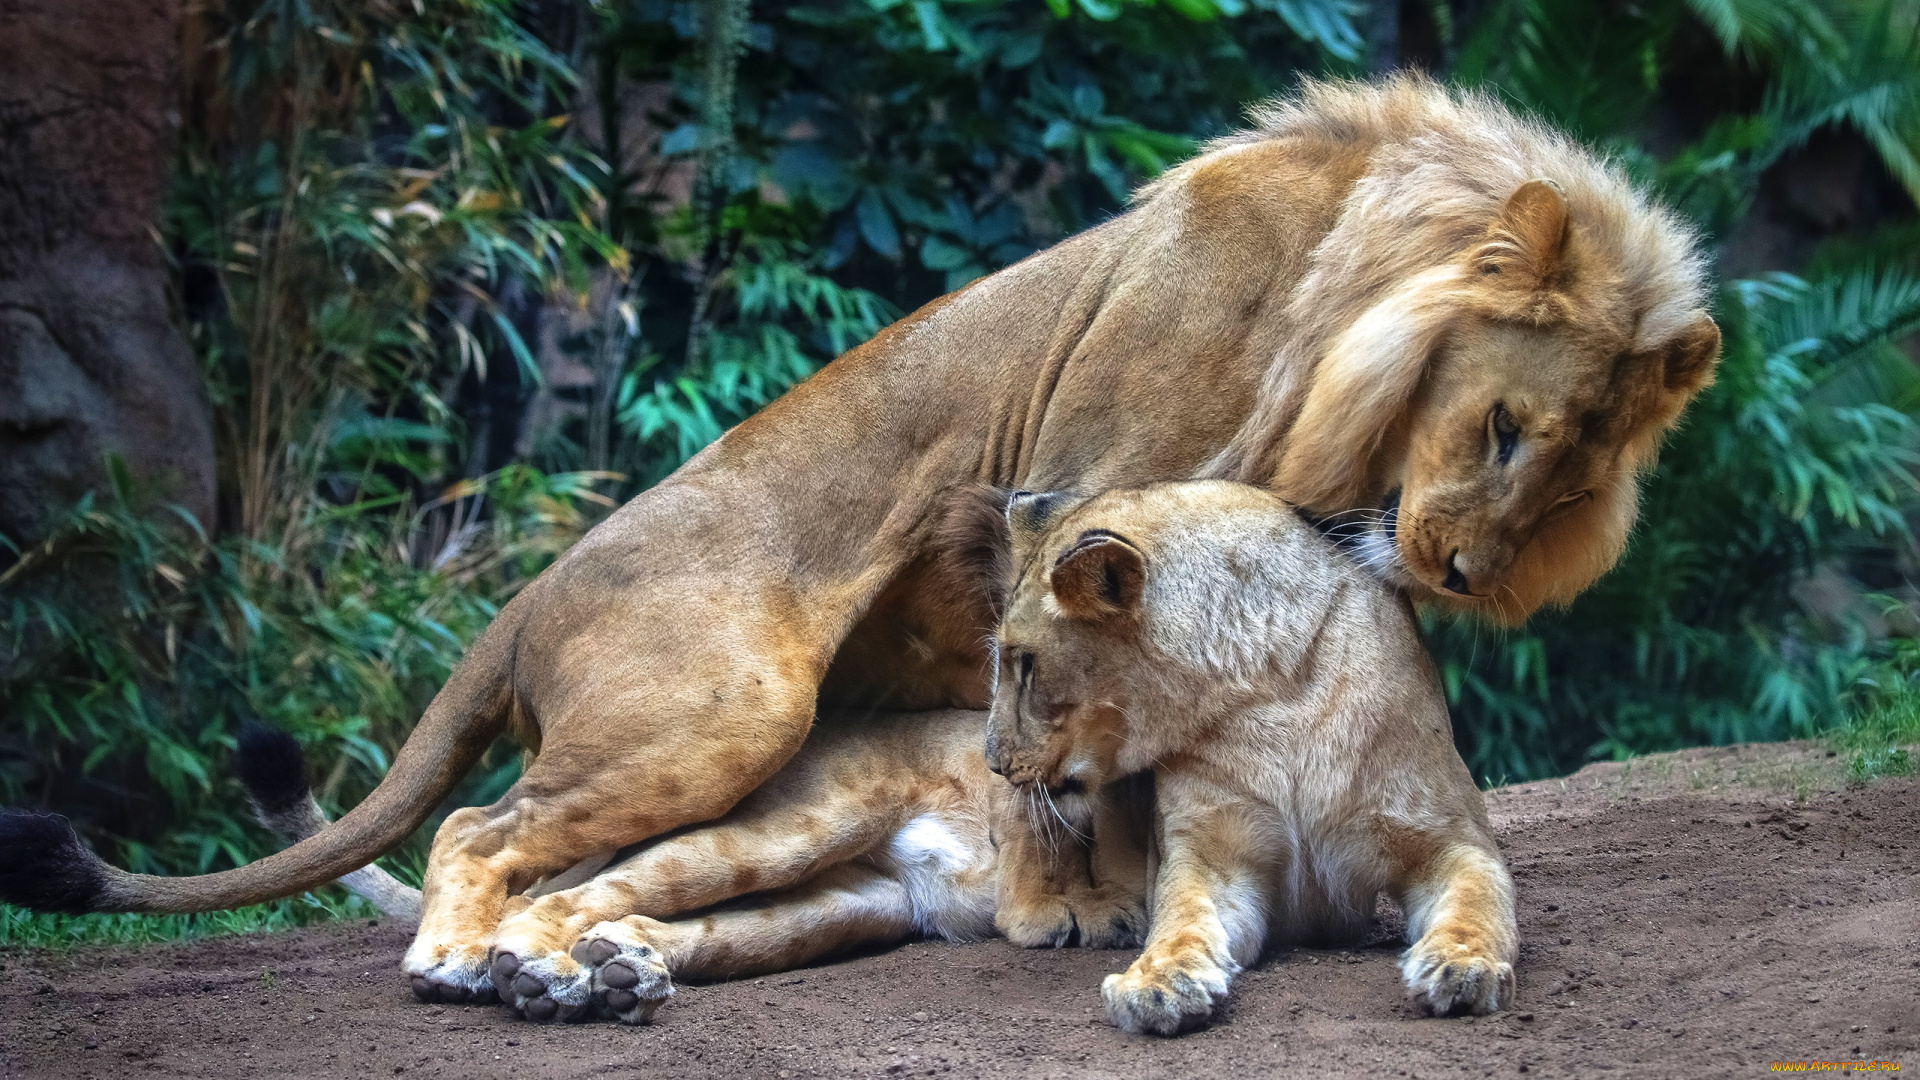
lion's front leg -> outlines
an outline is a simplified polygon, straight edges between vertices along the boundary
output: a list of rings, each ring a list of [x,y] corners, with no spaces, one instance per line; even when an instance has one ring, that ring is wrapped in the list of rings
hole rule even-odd
[[[1407,914],[1410,945],[1400,962],[1408,993],[1437,1016],[1460,1012],[1486,1014],[1509,1006],[1515,998],[1518,939],[1512,880],[1490,839],[1477,838],[1438,845],[1435,855],[1410,868],[1396,898]]]
[[[995,830],[1000,847],[995,926],[1012,942],[1023,947],[1064,947],[1123,948],[1136,946],[1145,936],[1148,882],[1144,823],[1136,820],[1124,785],[1118,785],[1089,797],[1092,809],[1086,820],[1070,823],[1052,817],[1050,808],[1030,802],[1019,793],[999,813]]]
[[[1109,976],[1103,983],[1103,994],[1111,1022],[1129,1032],[1171,1035],[1204,1023],[1228,994],[1233,976],[1258,957],[1265,940],[1268,918],[1264,868],[1269,863],[1245,804],[1228,792],[1199,780],[1162,778],[1159,794],[1163,853],[1155,896],[1155,911],[1145,950],[1124,973]]]

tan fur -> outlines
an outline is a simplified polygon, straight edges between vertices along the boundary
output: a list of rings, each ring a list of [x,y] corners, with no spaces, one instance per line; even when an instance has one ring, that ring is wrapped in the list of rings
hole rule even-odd
[[[610,517],[508,604],[428,711],[382,786],[332,827],[267,860],[228,873],[184,880],[109,874],[102,905],[128,910],[207,910],[300,891],[365,864],[420,824],[492,739],[507,732],[539,753],[499,804],[451,814],[432,846],[419,939],[404,969],[437,994],[487,993],[489,951],[512,896],[582,860],[725,814],[774,775],[803,743],[817,704],[928,708],[986,704],[990,616],[937,554],[945,505],[969,485],[1092,491],[1214,472],[1271,484],[1323,514],[1362,514],[1361,553],[1409,590],[1513,618],[1576,593],[1616,558],[1633,515],[1635,478],[1690,393],[1709,377],[1717,337],[1702,313],[1700,261],[1686,232],[1574,145],[1489,103],[1407,76],[1374,85],[1317,82],[1261,115],[1257,129],[1220,144],[1145,189],[1130,212],[927,306],[849,352]],[[1510,403],[1528,433],[1514,469],[1489,467],[1485,419],[1494,401]],[[1564,245],[1551,253],[1552,204],[1534,180],[1565,197]],[[1373,518],[1397,488],[1404,528],[1389,536]],[[1473,598],[1446,593],[1447,570],[1460,570]]]
[[[1155,184],[1176,188],[1220,155],[1257,152],[1274,142],[1373,149],[1367,173],[1354,184],[1289,305],[1294,334],[1280,346],[1251,417],[1206,474],[1270,485],[1290,501],[1324,515],[1379,505],[1399,491],[1398,519],[1414,543],[1383,535],[1376,519],[1356,524],[1375,569],[1421,596],[1513,624],[1545,604],[1565,604],[1617,562],[1637,510],[1637,475],[1652,465],[1660,438],[1711,376],[1720,336],[1705,311],[1703,262],[1689,229],[1631,189],[1623,174],[1562,136],[1515,116],[1486,96],[1442,92],[1421,76],[1402,76],[1370,86],[1310,82],[1299,97],[1259,111],[1255,131],[1227,138]],[[1524,432],[1516,468],[1490,461],[1485,418],[1499,401],[1516,410]],[[1456,562],[1469,591],[1447,588],[1449,562]],[[1570,506],[1559,501],[1574,491],[1593,496]]]
[[[1409,992],[1437,1013],[1493,1011],[1512,1002],[1517,941],[1512,885],[1491,835],[1482,798],[1453,746],[1447,711],[1406,602],[1351,562],[1272,494],[1235,483],[1199,481],[1112,492],[1085,501],[1056,499],[1043,515],[1026,511],[1045,496],[1017,499],[1011,514],[1016,581],[1000,631],[1001,672],[989,730],[989,762],[1024,789],[1048,791],[1069,826],[1084,817],[1113,779],[1144,769],[1153,774],[1159,857],[1147,946],[1135,964],[1103,986],[1110,1016],[1126,1030],[1171,1034],[1210,1017],[1236,974],[1273,941],[1349,940],[1365,929],[1382,890],[1403,906],[1412,942],[1401,963]]]
[[[677,832],[618,860],[583,883],[518,904],[498,927],[492,961],[493,980],[500,997],[533,1019],[570,1019],[607,1000],[606,964],[619,963],[646,974],[651,993],[605,1010],[626,1022],[644,1022],[671,992],[672,978],[716,979],[786,970],[854,946],[889,944],[917,935],[972,941],[992,934],[996,857],[989,824],[1002,815],[1011,790],[987,771],[979,753],[985,720],[981,713],[930,712],[824,716],[795,758],[720,820]]]

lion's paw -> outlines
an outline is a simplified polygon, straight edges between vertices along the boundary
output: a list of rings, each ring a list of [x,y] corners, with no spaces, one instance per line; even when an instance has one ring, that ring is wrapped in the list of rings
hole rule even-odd
[[[632,919],[598,924],[584,935],[572,951],[573,959],[591,968],[593,987],[609,1013],[624,1024],[649,1024],[657,1008],[674,994],[674,988],[669,971],[660,952],[639,928],[631,925]]]
[[[490,974],[486,947],[470,945],[433,945],[416,942],[403,963],[403,973],[407,975],[416,998],[424,1003],[470,1004],[479,1005],[490,1004],[498,999]]]
[[[1134,948],[1143,943],[1147,920],[1144,898],[1122,890],[1100,889],[1065,895],[1049,895],[1022,902],[1003,903],[996,920],[1000,932],[1014,944],[1029,948],[1055,948],[1079,946],[1094,948]]]
[[[1110,1020],[1116,1026],[1131,1033],[1173,1035],[1205,1023],[1228,993],[1232,975],[1206,960],[1177,967],[1147,962],[1143,959],[1121,974],[1110,975],[1104,980],[1102,990]]]
[[[1511,1005],[1516,993],[1516,977],[1510,962],[1474,950],[1468,944],[1428,934],[1409,948],[1400,961],[1409,996],[1420,1002],[1432,1015],[1443,1016],[1460,1013],[1487,1014]]]

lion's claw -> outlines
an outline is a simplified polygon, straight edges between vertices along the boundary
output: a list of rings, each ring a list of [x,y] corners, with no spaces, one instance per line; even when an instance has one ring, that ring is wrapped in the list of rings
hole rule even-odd
[[[524,960],[515,953],[501,952],[494,957],[490,974],[499,997],[526,1018],[538,1022],[565,1021],[584,1018],[589,1010],[591,994],[590,973],[566,956],[536,957]]]
[[[478,1005],[491,1004],[498,999],[486,960],[473,950],[457,947],[442,947],[431,951],[409,955],[403,968],[415,997],[423,1003]]]
[[[1474,952],[1467,944],[1432,940],[1430,935],[1411,946],[1403,956],[1400,965],[1409,995],[1419,1001],[1432,1015],[1441,1016],[1459,1013],[1488,1014],[1510,1005],[1516,995],[1516,977],[1510,962]]]

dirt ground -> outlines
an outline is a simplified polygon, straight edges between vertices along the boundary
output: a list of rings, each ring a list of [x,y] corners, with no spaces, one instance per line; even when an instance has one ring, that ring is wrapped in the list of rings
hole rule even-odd
[[[396,970],[407,936],[400,926],[361,924],[176,946],[0,954],[0,1077],[507,1077],[1120,1076],[1128,1078],[1289,1074],[1447,1077],[1492,1075],[1757,1076],[1776,1060],[1884,1060],[1920,1070],[1920,782],[1906,778],[1848,790],[1833,759],[1814,746],[1792,744],[1684,752],[1490,792],[1490,809],[1519,886],[1522,940],[1519,1007],[1488,1019],[1426,1019],[1401,997],[1390,915],[1374,943],[1348,951],[1282,951],[1242,977],[1224,1014],[1212,1028],[1171,1041],[1127,1036],[1108,1026],[1099,1010],[1099,980],[1130,962],[1125,952],[921,944],[776,977],[683,989],[650,1027],[531,1025],[498,1009],[417,1005]]]

